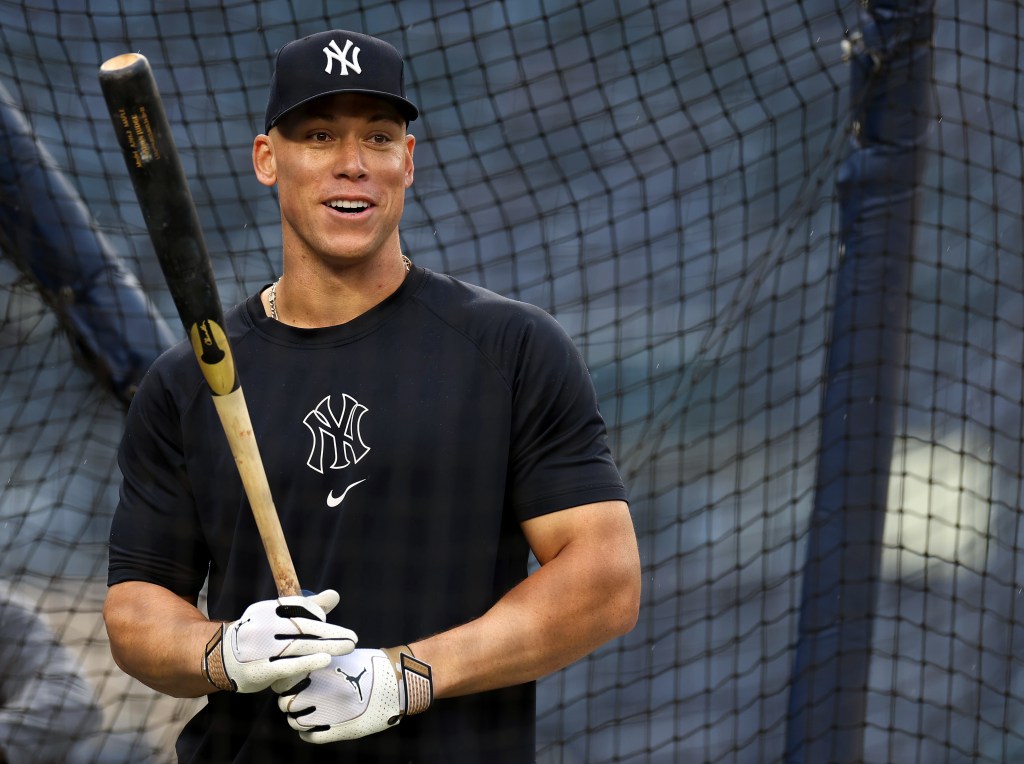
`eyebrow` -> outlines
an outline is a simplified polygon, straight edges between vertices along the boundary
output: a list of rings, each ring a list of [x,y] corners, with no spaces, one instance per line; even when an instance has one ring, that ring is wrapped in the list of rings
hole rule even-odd
[[[392,113],[388,112],[389,113],[381,113],[373,115],[369,120],[371,123],[378,122],[391,122],[398,126],[402,127],[406,126],[404,120]]]

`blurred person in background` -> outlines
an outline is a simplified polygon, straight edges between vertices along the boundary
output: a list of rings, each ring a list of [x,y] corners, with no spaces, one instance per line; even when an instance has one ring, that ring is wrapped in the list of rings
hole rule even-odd
[[[102,712],[93,689],[87,680],[76,657],[60,643],[56,635],[26,600],[18,596],[5,585],[0,585],[0,764],[54,764],[87,760],[86,752],[100,728]]]

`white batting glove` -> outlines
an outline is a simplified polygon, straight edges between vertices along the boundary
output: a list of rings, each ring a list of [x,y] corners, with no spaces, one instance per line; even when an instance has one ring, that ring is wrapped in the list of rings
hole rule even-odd
[[[276,681],[285,680],[294,684],[303,675],[329,665],[332,657],[352,653],[357,642],[357,635],[350,630],[326,622],[326,615],[338,604],[340,597],[336,591],[328,589],[316,595],[283,597],[254,603],[247,608],[240,619],[223,625],[206,646],[202,669],[207,679],[219,689],[247,693],[263,690]]]
[[[396,726],[404,716],[426,711],[433,698],[431,666],[415,658],[407,646],[383,649],[358,649],[348,655],[333,658],[329,666],[314,672],[293,687],[286,679],[275,683],[272,688],[281,695],[278,706],[286,715],[290,726],[299,732],[301,740],[318,744],[359,738]]]

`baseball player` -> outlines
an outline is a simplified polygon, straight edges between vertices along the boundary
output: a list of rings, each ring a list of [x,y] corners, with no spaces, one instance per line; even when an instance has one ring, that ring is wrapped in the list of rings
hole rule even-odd
[[[226,321],[269,480],[297,573],[310,594],[279,598],[203,377],[186,342],[169,351],[154,364],[132,402],[119,455],[123,481],[111,533],[108,598],[104,610],[113,656],[124,670],[164,694],[209,697],[178,738],[178,760],[190,762],[533,762],[535,682],[631,629],[638,615],[640,560],[623,484],[611,457],[591,378],[578,351],[559,325],[541,310],[417,266],[403,253],[399,235],[405,192],[413,184],[416,107],[405,95],[402,57],[391,45],[362,34],[334,29],[293,41],[278,52],[263,129],[251,149],[256,179],[277,191],[282,221],[282,276],[227,313]],[[529,573],[529,553],[540,564]]]

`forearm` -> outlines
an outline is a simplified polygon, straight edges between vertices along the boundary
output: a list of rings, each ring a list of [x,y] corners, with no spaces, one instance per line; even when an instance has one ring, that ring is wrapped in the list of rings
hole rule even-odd
[[[640,588],[639,559],[631,524],[625,529],[621,515],[611,523],[626,538],[622,544],[604,544],[600,553],[594,553],[604,533],[568,542],[539,569],[500,599],[485,615],[473,621],[409,645],[417,657],[432,665],[435,697],[440,698],[485,691],[535,680],[582,658],[607,641],[629,631],[636,622]]]
[[[409,645],[415,656],[432,666],[435,698],[443,698],[485,691],[532,681],[562,668],[584,656],[617,634],[608,621],[592,622],[584,608],[567,608],[563,615],[550,615],[533,603],[533,596],[546,597],[549,582],[542,580],[540,570],[510,592],[485,615],[466,624]]]
[[[140,582],[126,582],[111,587],[103,610],[113,659],[122,670],[157,691],[177,697],[198,697],[216,690],[201,672],[202,660],[206,644],[221,626],[207,619],[195,605],[159,586]]]

